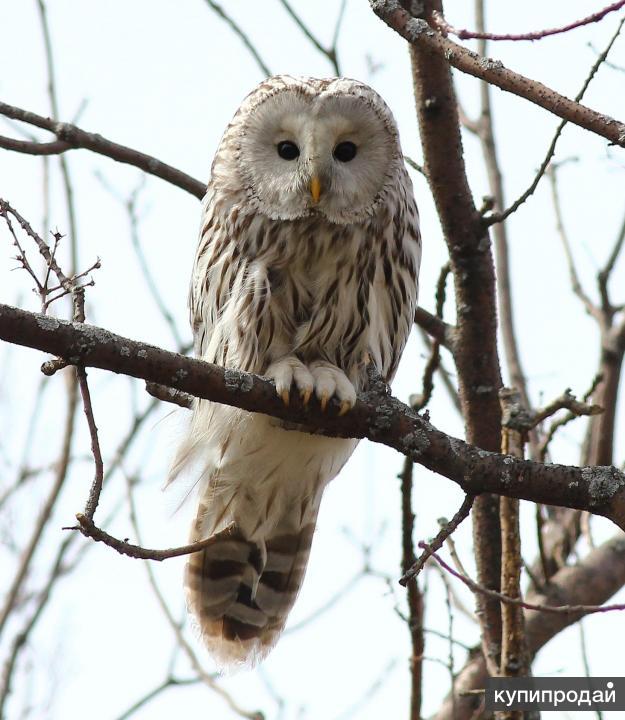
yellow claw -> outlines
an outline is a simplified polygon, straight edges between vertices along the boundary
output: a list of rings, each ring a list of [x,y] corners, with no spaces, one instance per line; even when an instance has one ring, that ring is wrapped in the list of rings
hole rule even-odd
[[[311,397],[312,393],[312,389],[306,389],[308,390],[303,390],[300,395],[302,402],[304,406],[307,406]]]
[[[351,410],[352,406],[351,402],[347,400],[344,400],[341,404],[340,409],[338,414],[339,416],[343,416],[345,414],[350,410]]]
[[[280,395],[283,402],[285,406],[289,406],[290,399],[290,395],[289,390],[283,390]]]
[[[323,411],[325,411],[327,406],[329,397],[327,393],[322,394],[322,395],[320,399],[320,404],[322,412]]]

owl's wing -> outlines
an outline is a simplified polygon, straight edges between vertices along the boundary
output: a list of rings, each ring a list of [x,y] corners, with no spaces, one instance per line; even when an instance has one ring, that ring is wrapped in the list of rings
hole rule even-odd
[[[238,271],[235,263],[228,259],[228,248],[233,242],[228,238],[225,224],[218,221],[212,201],[212,193],[210,187],[204,200],[200,235],[192,270],[188,301],[190,320],[194,338],[194,349],[195,355],[209,362],[217,362],[219,350],[215,343],[211,343],[221,310],[225,302],[225,295],[227,276]]]
[[[377,243],[379,255],[371,258],[376,265],[374,286],[377,290],[372,311],[371,352],[382,375],[389,383],[393,378],[412,327],[417,303],[421,254],[421,239],[418,210],[413,196],[410,178],[402,173],[399,179],[396,203],[391,212],[392,222],[387,223],[382,234],[382,241]]]
[[[266,364],[266,352],[276,333],[276,319],[270,309],[271,289],[267,265],[247,250],[265,230],[263,220],[250,211],[246,212],[235,204],[225,211],[222,204],[213,201],[209,191],[204,202],[204,211],[199,242],[192,274],[189,298],[190,320],[194,335],[195,354],[209,362],[250,372],[262,372]]]

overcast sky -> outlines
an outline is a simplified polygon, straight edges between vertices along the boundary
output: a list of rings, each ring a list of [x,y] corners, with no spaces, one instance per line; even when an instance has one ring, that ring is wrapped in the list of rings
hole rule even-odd
[[[385,448],[362,442],[351,461],[325,495],[306,582],[289,623],[295,627],[346,585],[345,597],[315,622],[285,636],[260,669],[223,680],[241,706],[278,717],[273,691],[287,702],[283,718],[336,719],[371,691],[371,697],[351,716],[363,720],[407,716],[409,637],[394,608],[404,606],[399,586],[399,456]],[[151,154],[205,181],[223,129],[241,100],[264,76],[240,41],[203,0],[139,0],[102,3],[48,0],[61,118],[70,122],[82,105],[79,126]],[[52,700],[50,717],[70,720],[86,712],[91,720],[111,720],[166,675],[173,639],[149,590],[141,564],[96,546],[72,576],[60,584],[47,615],[31,639],[32,683],[22,674],[14,689],[16,699],[31,693],[37,704]],[[554,398],[568,386],[581,395],[591,382],[597,359],[596,332],[571,292],[546,182],[510,222],[511,261],[519,338],[534,400]],[[68,154],[77,204],[81,267],[101,256],[103,265],[88,296],[88,320],[124,335],[174,349],[174,342],[150,296],[130,244],[127,216],[122,203],[103,187],[100,175],[123,199],[139,184],[141,172],[84,151]],[[576,127],[564,130],[557,158],[576,158],[560,172],[563,207],[582,278],[588,285],[609,251],[623,214],[624,155]],[[201,209],[195,197],[150,177],[140,194],[140,239],[161,294],[188,339],[185,298]],[[365,0],[348,0],[339,49],[343,74],[369,82],[386,100],[397,117],[405,152],[419,161],[420,154],[406,47],[370,11]],[[143,476],[137,497],[145,544],[156,548],[185,543],[191,507],[174,514],[180,492],[159,492],[182,420],[163,407],[145,430],[125,469]],[[0,100],[46,115],[50,112],[41,32],[35,0],[1,0]],[[498,43],[489,53],[510,67],[574,97],[596,57],[616,28],[616,13],[599,24],[536,43]],[[251,38],[272,72],[321,76],[333,74],[327,61],[309,44],[276,1],[221,0]],[[495,123],[509,201],[526,188],[544,156],[558,120],[526,102],[494,90]],[[4,437],[2,468],[19,461],[29,413],[17,411],[31,405],[42,356],[29,350],[1,355],[0,436]],[[528,1],[523,3],[491,2],[488,25],[497,32],[520,31],[562,25],[597,9],[592,0]],[[0,151],[0,193],[39,229],[43,218],[41,159]],[[438,530],[436,518],[453,515],[463,497],[457,486],[418,467],[415,474],[416,539],[429,538]],[[104,454],[109,458],[130,419],[128,380],[91,371]],[[420,302],[432,310],[434,284],[447,254],[425,180],[413,173],[424,241]],[[172,690],[134,716],[140,720],[178,717],[236,717],[204,686]],[[623,674],[622,646],[625,618],[613,614],[585,620],[592,675]],[[46,538],[51,554],[84,501],[92,472],[89,462],[77,463]],[[578,626],[559,635],[538,657],[534,674],[582,674]],[[625,74],[603,67],[584,100],[595,109],[623,119]],[[0,300],[38,309],[25,274],[8,272],[13,252],[4,226],[0,230]],[[420,389],[424,350],[415,336],[411,340],[393,389],[401,399]],[[60,415],[51,404],[39,420],[32,465],[56,459]],[[293,2],[319,37],[329,43],[338,6],[336,0],[311,3]],[[435,661],[425,663],[424,715],[436,710],[448,687],[448,668]],[[3,523],[23,543],[45,485],[37,485]],[[171,560],[155,568],[161,588],[177,615],[182,613],[181,561]],[[446,634],[448,623],[441,580],[432,572],[425,625]],[[459,436],[463,426],[440,389],[430,407],[434,425]],[[465,145],[470,183],[478,201],[487,190],[478,144],[468,136]],[[68,224],[57,165],[54,161],[49,225],[66,233]],[[575,463],[582,424],[564,431],[556,446],[556,461]],[[456,75],[464,107],[474,115],[479,103],[477,81]],[[475,27],[465,1],[446,2],[447,17],[458,27]],[[469,645],[478,639],[477,627],[456,612],[453,635]],[[524,557],[534,558],[533,506],[524,507]],[[105,490],[103,516],[124,493],[124,477],[119,472]],[[366,544],[372,544],[371,565],[392,582],[373,576],[349,582],[361,569]],[[463,559],[472,572],[470,527],[460,528],[456,540]],[[447,661],[447,643],[429,634],[426,655]],[[131,533],[127,516],[122,512],[110,528],[123,538]],[[614,534],[608,521],[595,520],[598,541]],[[62,380],[49,380],[48,400],[62,397]],[[611,58],[625,66],[625,38],[620,38]],[[625,287],[622,264],[612,286]],[[455,667],[461,668],[466,653],[456,648]],[[0,134],[15,134],[15,128],[0,121]],[[86,431],[81,426],[82,453],[88,453]],[[623,443],[617,444],[617,463],[624,460]],[[37,562],[43,577],[46,548]],[[136,403],[148,403],[138,385]],[[470,608],[472,596],[456,588]],[[178,675],[189,676],[181,660]]]

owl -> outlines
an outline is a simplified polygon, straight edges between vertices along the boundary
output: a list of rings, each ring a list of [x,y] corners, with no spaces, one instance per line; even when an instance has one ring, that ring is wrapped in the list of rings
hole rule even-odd
[[[224,134],[213,161],[211,176],[203,203],[199,243],[192,273],[189,304],[196,356],[206,361],[270,378],[286,406],[298,394],[305,404],[317,402],[325,412],[348,413],[365,381],[369,361],[388,382],[393,378],[413,321],[417,298],[421,245],[418,214],[394,119],[383,99],[367,85],[351,79],[296,78],[284,75],[265,80],[246,97]],[[256,663],[275,645],[303,581],[322,494],[353,452],[358,441],[312,434],[271,417],[197,399],[189,427],[172,466],[170,478],[191,467],[198,484],[199,501],[190,541],[212,539],[210,545],[188,557],[185,575],[186,600],[208,649],[220,667]]]

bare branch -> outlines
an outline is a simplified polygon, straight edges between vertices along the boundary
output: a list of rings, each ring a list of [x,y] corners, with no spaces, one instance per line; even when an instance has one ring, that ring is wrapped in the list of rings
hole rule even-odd
[[[591,614],[625,610],[625,603],[608,605],[545,605],[532,603],[491,590],[477,583],[470,578],[458,572],[438,556],[426,543],[420,542],[419,547],[430,551],[430,555],[435,559],[442,568],[462,582],[475,593],[485,594],[506,604],[519,606],[527,610],[532,610],[543,613],[564,614]]]
[[[148,549],[114,537],[97,527],[89,517],[82,513],[77,513],[76,518],[79,526],[62,528],[66,530],[79,530],[84,535],[91,538],[97,542],[102,542],[119,553],[135,559],[152,560],[160,562],[174,557],[178,557],[202,550],[215,542],[214,537],[183,546],[161,550]]]
[[[560,136],[569,119],[565,117],[557,127],[546,154],[530,186],[505,210],[501,210],[484,219],[488,225],[500,223],[516,211],[535,191],[543,176],[547,170],[555,153],[556,146]],[[602,53],[598,56],[575,99],[576,104],[581,100],[599,68],[605,61],[625,22],[623,17]],[[620,139],[625,141],[625,131]]]
[[[557,183],[556,170],[552,167],[547,173],[550,181],[554,211],[556,216],[556,225],[558,234],[562,243],[566,258],[569,271],[571,286],[574,293],[582,302],[587,312],[601,323],[603,318],[600,310],[586,293],[583,288],[579,279],[569,239],[564,224]]]
[[[429,546],[426,547],[421,555],[403,575],[399,581],[403,586],[407,585],[410,579],[417,576],[424,566],[432,552],[441,548],[445,542],[457,528],[464,519],[469,515],[475,499],[474,495],[467,494],[464,499],[459,509],[454,515],[451,521],[446,522]],[[423,544],[419,543],[420,548]]]
[[[16,601],[23,584],[28,574],[32,560],[37,549],[41,538],[51,516],[54,507],[66,480],[74,431],[75,413],[78,395],[78,389],[75,378],[71,377],[68,381],[67,392],[66,416],[60,456],[53,484],[34,524],[30,538],[22,553],[19,566],[6,594],[4,604],[0,613],[0,635],[3,629]],[[45,322],[50,319],[45,316],[41,315]]]
[[[625,243],[625,217],[624,217],[614,245],[605,265],[598,274],[597,279],[599,291],[602,301],[602,309],[605,314],[613,315],[616,309],[612,304],[609,298],[608,289],[608,282]]]
[[[581,599],[585,606],[597,607],[604,603],[625,584],[625,541],[620,533],[590,553],[576,565],[561,568],[551,578],[544,591],[527,597],[531,604],[540,606],[542,610],[525,610],[526,634],[530,653],[533,657],[547,642],[565,628],[576,622],[583,616],[584,612],[543,612],[544,605],[573,607]],[[477,653],[469,656],[464,668],[458,675],[456,683],[457,702],[452,703],[449,697],[435,716],[435,720],[467,720],[475,717],[473,700],[464,694],[472,689],[484,688],[487,672],[484,658]],[[457,711],[454,715],[452,710],[455,703]]]
[[[610,13],[618,10],[625,5],[625,0],[619,0],[598,11],[576,21],[560,27],[525,33],[498,34],[480,31],[472,31],[464,29],[456,29],[445,19],[441,13],[436,12],[434,16],[438,29],[445,35],[452,34],[463,40],[470,39],[480,39],[498,41],[535,41],[551,36],[568,32],[583,26],[600,21]]]
[[[541,83],[528,78],[505,67],[500,61],[481,57],[435,32],[427,22],[421,19],[411,17],[396,0],[369,0],[372,8],[380,18],[409,42],[422,47],[425,51],[446,58],[450,65],[463,72],[486,81],[505,91],[517,95],[574,124],[609,140],[611,144],[625,147],[625,124],[567,98]]]
[[[383,443],[457,483],[469,494],[492,492],[518,498],[587,510],[607,517],[625,529],[625,475],[612,466],[574,467],[523,461],[480,449],[443,433],[389,394],[387,386],[376,383],[363,393],[352,410],[344,416],[339,416],[340,404],[333,399],[324,413],[316,402],[306,406],[297,398],[292,398],[288,408],[277,395],[273,383],[261,377],[211,364],[128,339],[95,326],[61,320],[0,304],[0,339],[65,357],[70,362],[89,367],[95,367],[170,386],[199,397],[280,418],[300,425],[302,429],[342,437],[364,437]]]
[[[562,409],[567,409],[574,417],[585,416],[589,416],[601,414],[604,410],[598,405],[579,401],[571,393],[568,387],[563,394],[547,405],[533,413],[531,417],[531,427],[535,427],[546,419]]]
[[[118,716],[116,720],[127,720],[135,714],[139,710],[143,708],[149,703],[157,697],[161,695],[164,691],[173,687],[183,687],[201,682],[201,678],[197,677],[193,678],[178,678],[170,676],[164,680],[149,691],[135,702],[128,709]]]
[[[91,441],[91,445],[95,466],[95,472],[94,479],[89,494],[85,509],[85,516],[91,521],[98,505],[103,483],[104,471],[103,461],[98,436],[98,430],[95,422],[92,405],[90,392],[87,380],[87,374],[84,367],[77,366],[76,370],[83,403],[84,410],[89,430]]]
[[[416,411],[422,411],[430,401],[434,387],[433,382],[433,377],[440,364],[440,341],[434,337],[430,350],[430,357],[427,362],[424,371],[422,385],[423,389],[421,395],[411,398],[411,404]],[[446,288],[446,281],[451,269],[450,264],[446,263],[441,270],[437,284],[436,291],[436,317],[442,321],[444,307]]]
[[[0,102],[0,114],[49,131],[54,134],[62,145],[60,153],[72,149],[83,148],[108,157],[116,161],[137,167],[149,174],[159,177],[167,182],[184,190],[200,199],[205,195],[206,184],[167,164],[151,156],[123,145],[112,142],[98,134],[87,132],[72,124],[59,122],[26,110]],[[6,146],[0,136],[0,148],[23,151],[12,145],[14,140]],[[44,151],[49,149],[49,143],[43,143]],[[33,149],[32,145],[24,152],[29,152]]]
[[[185,638],[180,625],[173,616],[160,590],[151,563],[144,564],[149,583],[157,601],[163,612],[173,632],[179,646],[184,652],[192,667],[204,684],[221,697],[231,710],[236,714],[249,720],[265,720],[262,712],[251,712],[244,710],[221,684],[217,682],[215,676],[208,673],[205,669],[190,645]],[[141,543],[141,537],[134,499],[132,482],[127,476],[127,494],[130,519],[137,537]]]
[[[524,405],[529,408],[531,404],[515,330],[509,262],[507,225],[503,222],[495,224],[493,229],[496,265],[497,296],[499,316],[499,324],[507,362],[510,384],[519,389]],[[480,86],[481,113],[476,129],[479,138],[486,167],[490,191],[495,211],[499,213],[505,208],[504,184],[496,144],[489,84],[481,81]],[[475,0],[475,11],[478,30],[485,31],[485,0]],[[487,42],[482,40],[478,45],[479,55],[486,56]],[[535,447],[536,439],[533,432],[530,436],[531,447]]]
[[[455,337],[455,330],[454,326],[448,324],[440,318],[421,307],[417,307],[415,314],[415,323],[424,330],[441,345],[453,352]]]
[[[268,77],[273,74],[260,56],[258,52],[247,35],[239,26],[225,11],[222,6],[212,0],[204,0],[211,8],[232,30],[240,39],[251,54],[264,76]]]
[[[407,584],[408,624],[411,642],[411,654],[409,666],[410,674],[410,709],[409,716],[410,720],[421,720],[421,715],[423,680],[423,657],[425,649],[423,625],[424,613],[424,594],[417,582]],[[415,517],[412,506],[413,474],[413,461],[406,456],[399,478],[401,482],[402,538],[402,555],[401,568],[404,577],[416,562],[413,537]]]

